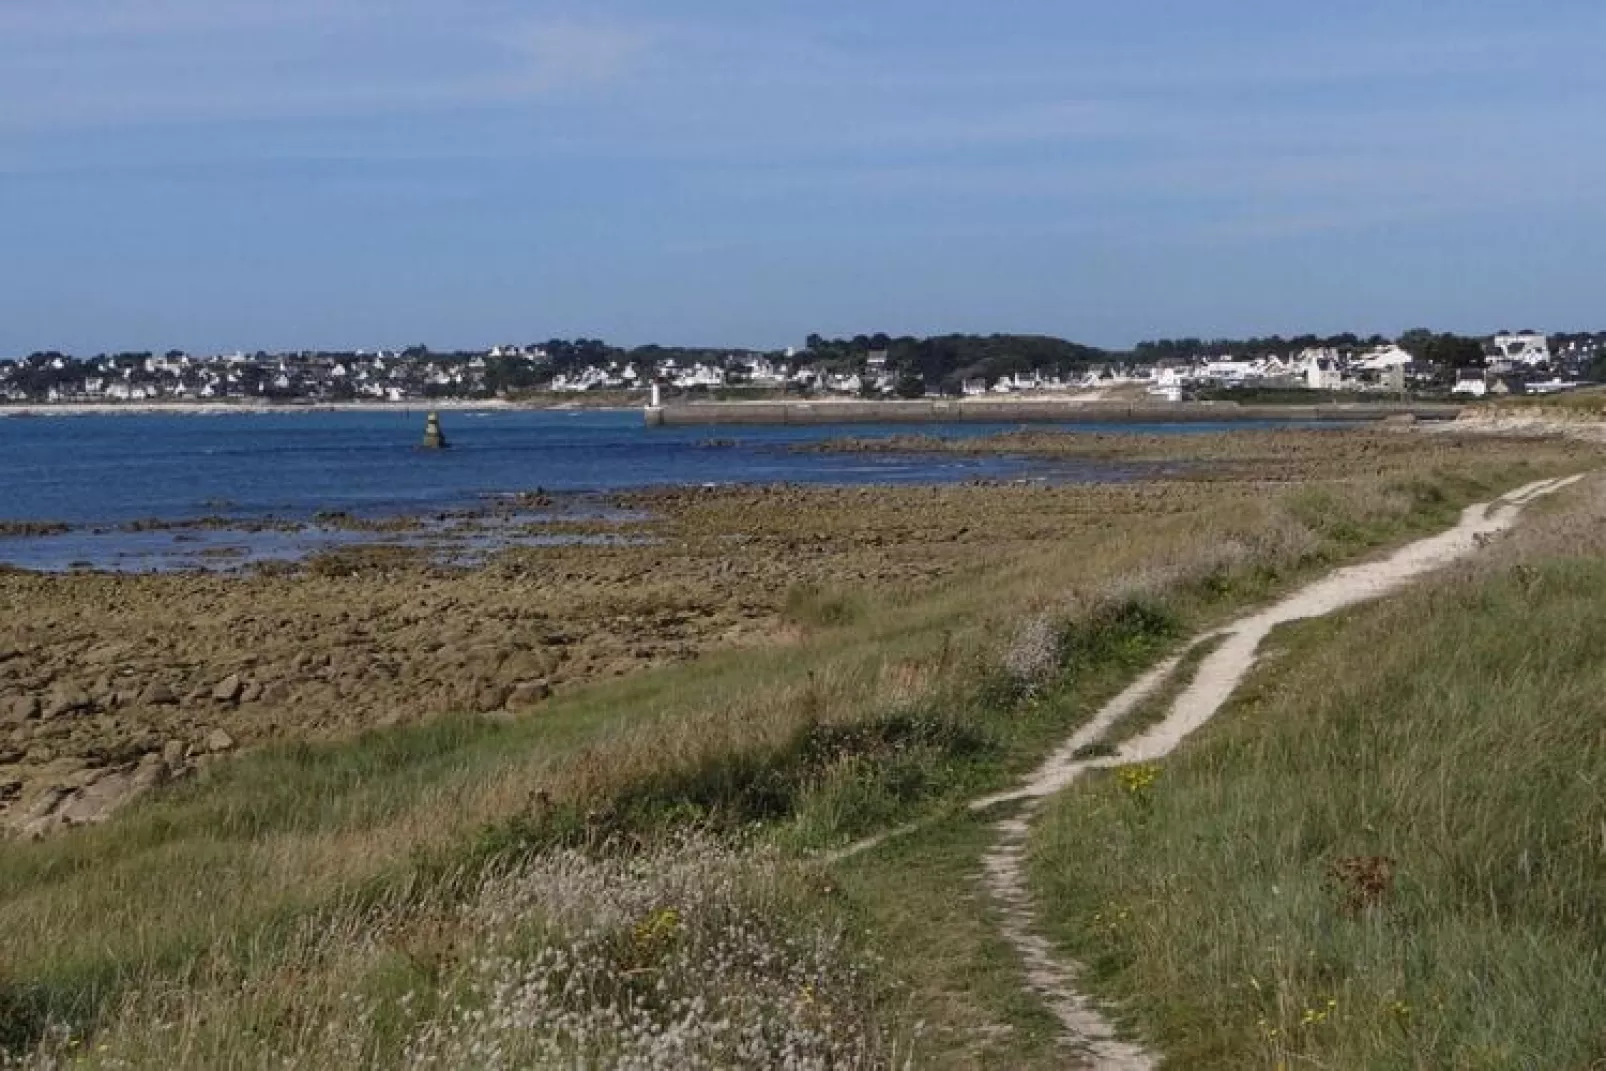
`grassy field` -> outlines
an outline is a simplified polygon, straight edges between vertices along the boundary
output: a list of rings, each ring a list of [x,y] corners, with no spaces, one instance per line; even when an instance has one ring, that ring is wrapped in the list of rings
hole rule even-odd
[[[1480,405],[1478,409],[1498,413],[1522,414],[1537,411],[1552,413],[1559,417],[1589,418],[1606,416],[1606,387],[1589,387],[1561,393],[1514,396],[1497,399]]]
[[[723,654],[582,689],[515,723],[455,716],[330,744],[271,747],[178,784],[106,825],[35,843],[0,843],[0,1048],[41,1066],[67,1056],[90,1066],[510,1066],[581,1061],[658,1066],[765,1064],[788,1058],[852,1065],[1053,1066],[1048,1026],[978,911],[965,909],[978,831],[955,813],[961,800],[1008,784],[1127,679],[1193,630],[1335,562],[1449,523],[1462,504],[1583,463],[1574,449],[1490,442],[1461,445],[1418,474],[1408,452],[1298,486],[1224,483],[1178,495],[1165,511],[1103,512],[1070,543],[1007,560],[980,551],[973,567],[912,594],[876,601],[851,585],[801,588],[785,601],[796,630],[790,643]],[[836,872],[813,854],[920,816],[938,823]],[[532,1049],[532,1030],[556,1047]]]
[[[1058,800],[1036,834],[1033,859],[1038,890],[1065,948],[1088,964],[1095,989],[1120,1001],[1131,1023],[1180,1068],[1590,1068],[1606,1062],[1606,671],[1599,645],[1606,632],[1606,489],[1598,478],[1563,501],[1542,506],[1510,540],[1408,594],[1337,617],[1294,625],[1273,637],[1270,656],[1223,714],[1140,792],[1113,774],[1088,780]]]

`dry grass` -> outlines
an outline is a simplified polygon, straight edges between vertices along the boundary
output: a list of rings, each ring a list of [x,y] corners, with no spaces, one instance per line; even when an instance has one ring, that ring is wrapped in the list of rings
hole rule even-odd
[[[769,849],[685,834],[631,854],[588,855],[561,850],[483,875],[458,903],[425,889],[403,889],[376,904],[331,911],[297,926],[264,962],[243,973],[228,949],[218,949],[181,983],[129,994],[90,1042],[64,1028],[50,1031],[22,1066],[219,1068],[283,1066],[447,1068],[593,1067],[684,1069],[732,1067],[839,1068],[900,1067],[906,1061],[911,1039],[886,1033],[882,1024],[898,1020],[882,1006],[898,996],[880,985],[874,964],[857,957],[820,889],[819,875]]]
[[[1532,395],[1509,397],[1486,403],[1478,407],[1484,411],[1522,413],[1543,412],[1563,417],[1606,417],[1606,387],[1592,387],[1556,394]]]
[[[1115,774],[1090,779],[1059,800],[1034,842],[1036,881],[1069,949],[1090,966],[1096,988],[1123,1001],[1137,1027],[1180,1067],[1590,1068],[1606,1058],[1606,886],[1600,880],[1606,860],[1606,741],[1599,718],[1606,680],[1597,644],[1606,630],[1606,487],[1599,477],[1562,500],[1547,503],[1471,565],[1448,573],[1401,597],[1284,632],[1280,650],[1201,737],[1162,766],[1141,805]]]

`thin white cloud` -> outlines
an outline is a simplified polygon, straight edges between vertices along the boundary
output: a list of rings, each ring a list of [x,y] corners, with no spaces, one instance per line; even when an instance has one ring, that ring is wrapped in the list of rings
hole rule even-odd
[[[692,181],[757,199],[793,197],[950,198],[1005,204],[1011,198],[1111,206],[1144,197],[1162,209],[1188,204],[1212,225],[1291,228],[1423,213],[1442,203],[1470,206],[1541,200],[1606,178],[1606,157],[1589,147],[1598,93],[1553,101],[1542,114],[1519,99],[1491,107],[1490,85],[1503,79],[1514,97],[1557,60],[1554,24],[1498,39],[1476,33],[1324,38],[1319,54],[1266,41],[1154,57],[1096,41],[1046,41],[1016,34],[957,54],[919,42],[900,49],[761,13],[716,22],[531,16],[537,4],[468,0],[446,5],[420,0],[72,0],[24,14],[0,7],[0,99],[19,105],[0,114],[0,129],[85,124],[131,129],[155,122],[348,118],[460,109],[468,116],[506,112],[520,119],[477,141],[422,122],[401,141],[369,136],[353,123],[350,149],[290,123],[270,146],[243,124],[231,132],[234,157],[349,154],[352,160],[572,159],[633,161],[697,173]],[[1469,88],[1473,99],[1389,100],[1390,87],[1404,83]],[[1548,160],[1545,183],[1526,170],[1492,163],[1501,156]],[[29,166],[7,160],[0,140],[0,171]],[[565,107],[506,107],[552,100]],[[1265,215],[1238,209],[1265,203]]]
[[[384,5],[362,0],[339,4],[281,0],[279,5],[221,0],[216,6],[191,0],[81,0],[86,7],[50,8],[48,14],[0,14],[0,97],[9,103],[0,113],[0,131],[84,125],[123,127],[165,122],[358,117],[374,113],[518,102],[563,92],[591,90],[627,78],[648,55],[652,36],[634,25],[600,21],[515,18],[469,4],[448,19],[437,6],[410,0]]]
[[[505,35],[504,45],[527,63],[532,85],[544,88],[579,87],[610,84],[628,78],[649,55],[654,35],[644,26],[606,22],[586,22],[571,20],[542,20],[525,22],[511,28]]]
[[[326,25],[367,17],[375,8],[365,0],[338,3],[319,0],[13,0],[0,9],[0,42],[34,47],[88,41],[152,39]]]

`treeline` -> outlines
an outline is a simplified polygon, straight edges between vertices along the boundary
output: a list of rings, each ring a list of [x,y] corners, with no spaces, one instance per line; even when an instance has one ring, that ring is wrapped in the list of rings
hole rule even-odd
[[[986,379],[989,383],[1010,375],[1036,372],[1063,375],[1082,372],[1093,366],[1106,363],[1119,355],[1094,347],[1047,336],[998,334],[984,336],[954,334],[924,338],[908,336],[859,335],[849,339],[828,339],[810,334],[804,351],[794,358],[794,363],[814,363],[836,372],[863,371],[873,356],[885,357],[885,369],[901,381],[916,381],[945,392],[956,392],[966,379]]]
[[[1485,364],[1485,352],[1482,340],[1450,333],[1435,333],[1427,329],[1418,328],[1405,332],[1398,341],[1398,345],[1418,361],[1449,369],[1476,368]]]
[[[1184,361],[1201,356],[1215,358],[1231,356],[1252,359],[1295,354],[1308,349],[1327,349],[1351,355],[1395,343],[1420,361],[1449,368],[1476,367],[1484,362],[1484,346],[1482,338],[1415,328],[1394,339],[1378,334],[1362,336],[1349,332],[1326,336],[1309,334],[1287,337],[1279,335],[1238,339],[1221,338],[1215,339],[1187,338],[1146,341],[1139,343],[1132,352],[1132,359],[1142,363],[1153,363],[1166,359]]]
[[[1288,337],[1277,335],[1239,339],[1205,339],[1194,337],[1145,341],[1136,344],[1131,355],[1135,361],[1148,364],[1164,360],[1188,361],[1200,356],[1215,358],[1231,356],[1249,358],[1284,356],[1307,349],[1333,349],[1345,354],[1390,344],[1391,340],[1381,335],[1360,336],[1349,332],[1328,336],[1310,334]]]
[[[485,360],[484,387],[490,393],[538,389],[556,376],[599,366],[632,365],[643,382],[670,360],[683,367],[702,363],[741,371],[740,365],[764,358],[793,372],[808,365],[835,374],[883,372],[891,376],[901,392],[937,391],[955,394],[968,379],[993,382],[1019,373],[1071,377],[1104,365],[1151,365],[1161,361],[1188,362],[1199,358],[1288,356],[1307,349],[1329,349],[1351,356],[1395,342],[1418,360],[1450,371],[1485,364],[1485,338],[1416,328],[1393,340],[1380,334],[1284,335],[1242,338],[1165,338],[1140,342],[1130,350],[1109,350],[1050,336],[1021,334],[900,336],[878,333],[835,339],[812,333],[803,349],[789,352],[652,345],[621,347],[596,338],[554,339],[525,346],[526,354],[492,357],[476,350],[437,350],[419,343],[398,352],[409,364],[441,366],[474,359]],[[54,351],[36,353],[10,367],[10,379],[34,393],[85,376],[81,361]],[[254,381],[262,375],[260,369],[284,358],[320,361],[360,362],[374,355],[336,350],[251,354],[235,374]],[[1552,334],[1553,347],[1580,346],[1591,351],[1580,363],[1598,378],[1606,378],[1606,332]],[[92,362],[125,371],[135,383],[147,378],[143,367],[149,351],[98,355]],[[183,357],[182,351],[170,350],[168,358]],[[53,368],[58,360],[69,367]]]

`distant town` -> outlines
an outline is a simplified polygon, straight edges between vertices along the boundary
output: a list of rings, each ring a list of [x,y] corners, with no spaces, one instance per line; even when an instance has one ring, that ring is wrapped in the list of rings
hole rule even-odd
[[[587,339],[496,346],[486,350],[439,352],[422,345],[396,350],[211,354],[128,352],[82,357],[48,351],[0,361],[0,404],[143,403],[249,401],[283,403],[397,403],[460,400],[606,397],[658,387],[670,396],[737,398],[781,393],[811,396],[898,397],[1079,393],[1122,387],[1172,401],[1234,391],[1386,392],[1457,396],[1561,391],[1606,380],[1606,332],[1553,335],[1525,329],[1478,338],[1416,330],[1394,339],[1348,335],[1234,340],[1159,340],[1118,353],[1040,335],[954,335],[923,338],[860,335],[847,340],[810,336],[803,346],[771,351],[638,347],[626,349]]]

